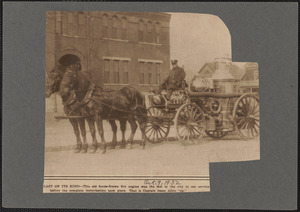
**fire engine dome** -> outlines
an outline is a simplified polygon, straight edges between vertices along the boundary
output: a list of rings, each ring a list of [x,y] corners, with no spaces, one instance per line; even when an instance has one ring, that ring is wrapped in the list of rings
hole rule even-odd
[[[236,88],[235,84],[236,80],[231,74],[229,71],[229,66],[231,62],[231,60],[227,58],[220,58],[215,60],[217,64],[217,69],[214,74],[213,73],[212,79],[214,83],[215,92],[220,93],[232,93],[236,92]]]

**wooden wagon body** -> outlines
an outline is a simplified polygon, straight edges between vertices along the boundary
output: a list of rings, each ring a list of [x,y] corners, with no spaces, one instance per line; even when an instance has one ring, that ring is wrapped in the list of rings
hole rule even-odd
[[[258,95],[251,93],[242,94],[240,93],[226,93],[204,92],[194,92],[187,90],[178,90],[173,93],[174,98],[168,101],[165,99],[164,94],[157,94],[150,92],[148,96],[151,105],[148,109],[148,121],[146,131],[146,137],[147,141],[154,143],[160,142],[167,138],[171,125],[175,125],[177,137],[183,144],[187,145],[201,142],[202,138],[205,134],[213,138],[218,139],[222,138],[229,132],[236,131],[242,138],[247,140],[255,138],[259,135],[259,100]]]

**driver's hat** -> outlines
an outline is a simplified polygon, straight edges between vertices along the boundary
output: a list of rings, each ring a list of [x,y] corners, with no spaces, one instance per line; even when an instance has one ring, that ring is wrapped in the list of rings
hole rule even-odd
[[[177,65],[178,60],[171,60],[171,64],[173,65]]]

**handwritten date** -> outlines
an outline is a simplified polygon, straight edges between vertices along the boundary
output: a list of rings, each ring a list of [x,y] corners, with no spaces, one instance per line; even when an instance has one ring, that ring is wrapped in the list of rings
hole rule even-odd
[[[181,185],[180,181],[176,180],[145,180],[144,183],[145,185],[160,186],[170,186]]]

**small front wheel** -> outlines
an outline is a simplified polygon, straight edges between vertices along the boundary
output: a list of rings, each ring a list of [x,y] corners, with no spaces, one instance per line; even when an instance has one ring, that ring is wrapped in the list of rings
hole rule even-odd
[[[163,141],[168,135],[170,128],[170,121],[167,120],[163,111],[159,109],[154,107],[150,107],[147,112],[148,118],[147,116],[147,120],[145,132],[145,137],[148,142],[153,143],[158,143]]]
[[[175,127],[177,135],[177,137],[184,145],[188,145],[195,144],[200,142],[205,132],[205,117],[203,112],[200,107],[195,104],[191,103],[187,103],[187,104],[182,105],[178,110],[175,117]]]

